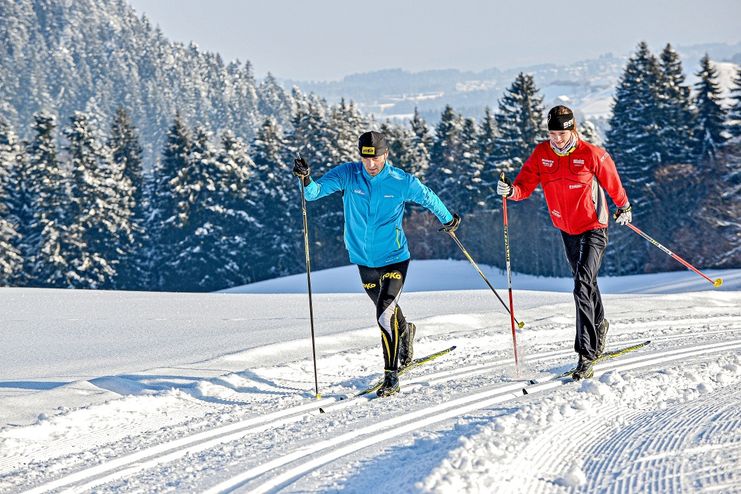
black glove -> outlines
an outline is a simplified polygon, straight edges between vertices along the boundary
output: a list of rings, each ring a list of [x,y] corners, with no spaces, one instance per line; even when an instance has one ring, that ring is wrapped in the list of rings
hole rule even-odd
[[[298,178],[302,179],[304,186],[308,185],[310,181],[310,168],[307,162],[301,157],[294,159],[294,166],[292,172]]]
[[[513,190],[512,181],[508,178],[502,174],[497,184],[497,194],[498,194],[504,197],[509,197],[513,194]]]
[[[461,221],[461,217],[459,215],[454,213],[453,218],[450,222],[444,224],[442,228],[439,229],[440,232],[444,232],[449,233],[455,232],[459,226]]]
[[[618,208],[614,214],[614,218],[617,223],[621,225],[625,225],[632,222],[632,207],[628,202],[625,206]]]

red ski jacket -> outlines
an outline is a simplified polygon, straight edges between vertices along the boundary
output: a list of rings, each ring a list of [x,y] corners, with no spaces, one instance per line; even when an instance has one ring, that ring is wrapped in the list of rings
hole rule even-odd
[[[617,207],[626,206],[629,202],[613,161],[605,150],[579,139],[575,151],[565,156],[560,156],[554,152],[548,140],[539,144],[523,165],[513,184],[513,193],[510,198],[516,201],[523,200],[530,196],[534,189],[541,183],[553,225],[557,228],[571,235],[576,235],[592,229],[607,228],[609,212],[603,186]]]

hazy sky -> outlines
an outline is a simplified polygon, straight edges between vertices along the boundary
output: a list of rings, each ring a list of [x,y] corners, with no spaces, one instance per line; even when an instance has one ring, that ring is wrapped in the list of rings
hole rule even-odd
[[[714,42],[741,42],[741,0],[383,0],[365,1],[339,0],[126,0],[140,13],[145,13],[170,39],[184,42],[193,41],[205,50],[219,52],[227,62],[237,58],[251,61],[258,78],[271,71],[276,77],[304,80],[333,80],[349,74],[388,68],[401,68],[413,71],[443,68],[478,70],[494,67],[504,68],[544,63],[567,63],[611,52],[619,55],[632,53],[639,41],[645,40],[656,53],[668,42],[676,46]]]

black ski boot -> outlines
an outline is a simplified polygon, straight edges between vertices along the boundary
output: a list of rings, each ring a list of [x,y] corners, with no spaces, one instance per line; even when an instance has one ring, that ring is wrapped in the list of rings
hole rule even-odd
[[[376,393],[378,397],[387,397],[397,393],[400,391],[400,387],[397,370],[385,370],[384,381],[381,387],[377,391]]]
[[[399,354],[399,365],[401,368],[405,367],[411,363],[413,359],[413,342],[416,331],[416,326],[412,323],[408,321],[405,331],[402,332],[400,337]]]
[[[588,379],[593,377],[594,373],[593,367],[594,361],[585,357],[580,355],[579,360],[577,367],[573,373],[572,378],[576,381],[583,379]]]
[[[598,341],[597,355],[598,357],[602,355],[604,351],[606,345],[607,335],[609,327],[609,321],[604,318],[597,329]]]

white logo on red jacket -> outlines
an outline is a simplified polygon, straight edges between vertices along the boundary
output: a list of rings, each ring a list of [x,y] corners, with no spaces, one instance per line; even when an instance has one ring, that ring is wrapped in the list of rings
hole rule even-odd
[[[583,188],[583,184],[570,184],[569,187],[569,189],[578,189]]]
[[[547,167],[551,167],[554,165],[554,161],[552,160],[543,158],[542,161],[543,166]]]
[[[553,209],[552,211],[551,209],[551,214],[556,217],[561,218],[561,214],[560,211]]]
[[[584,165],[585,163],[586,162],[582,159],[574,159],[573,162],[576,165]]]

